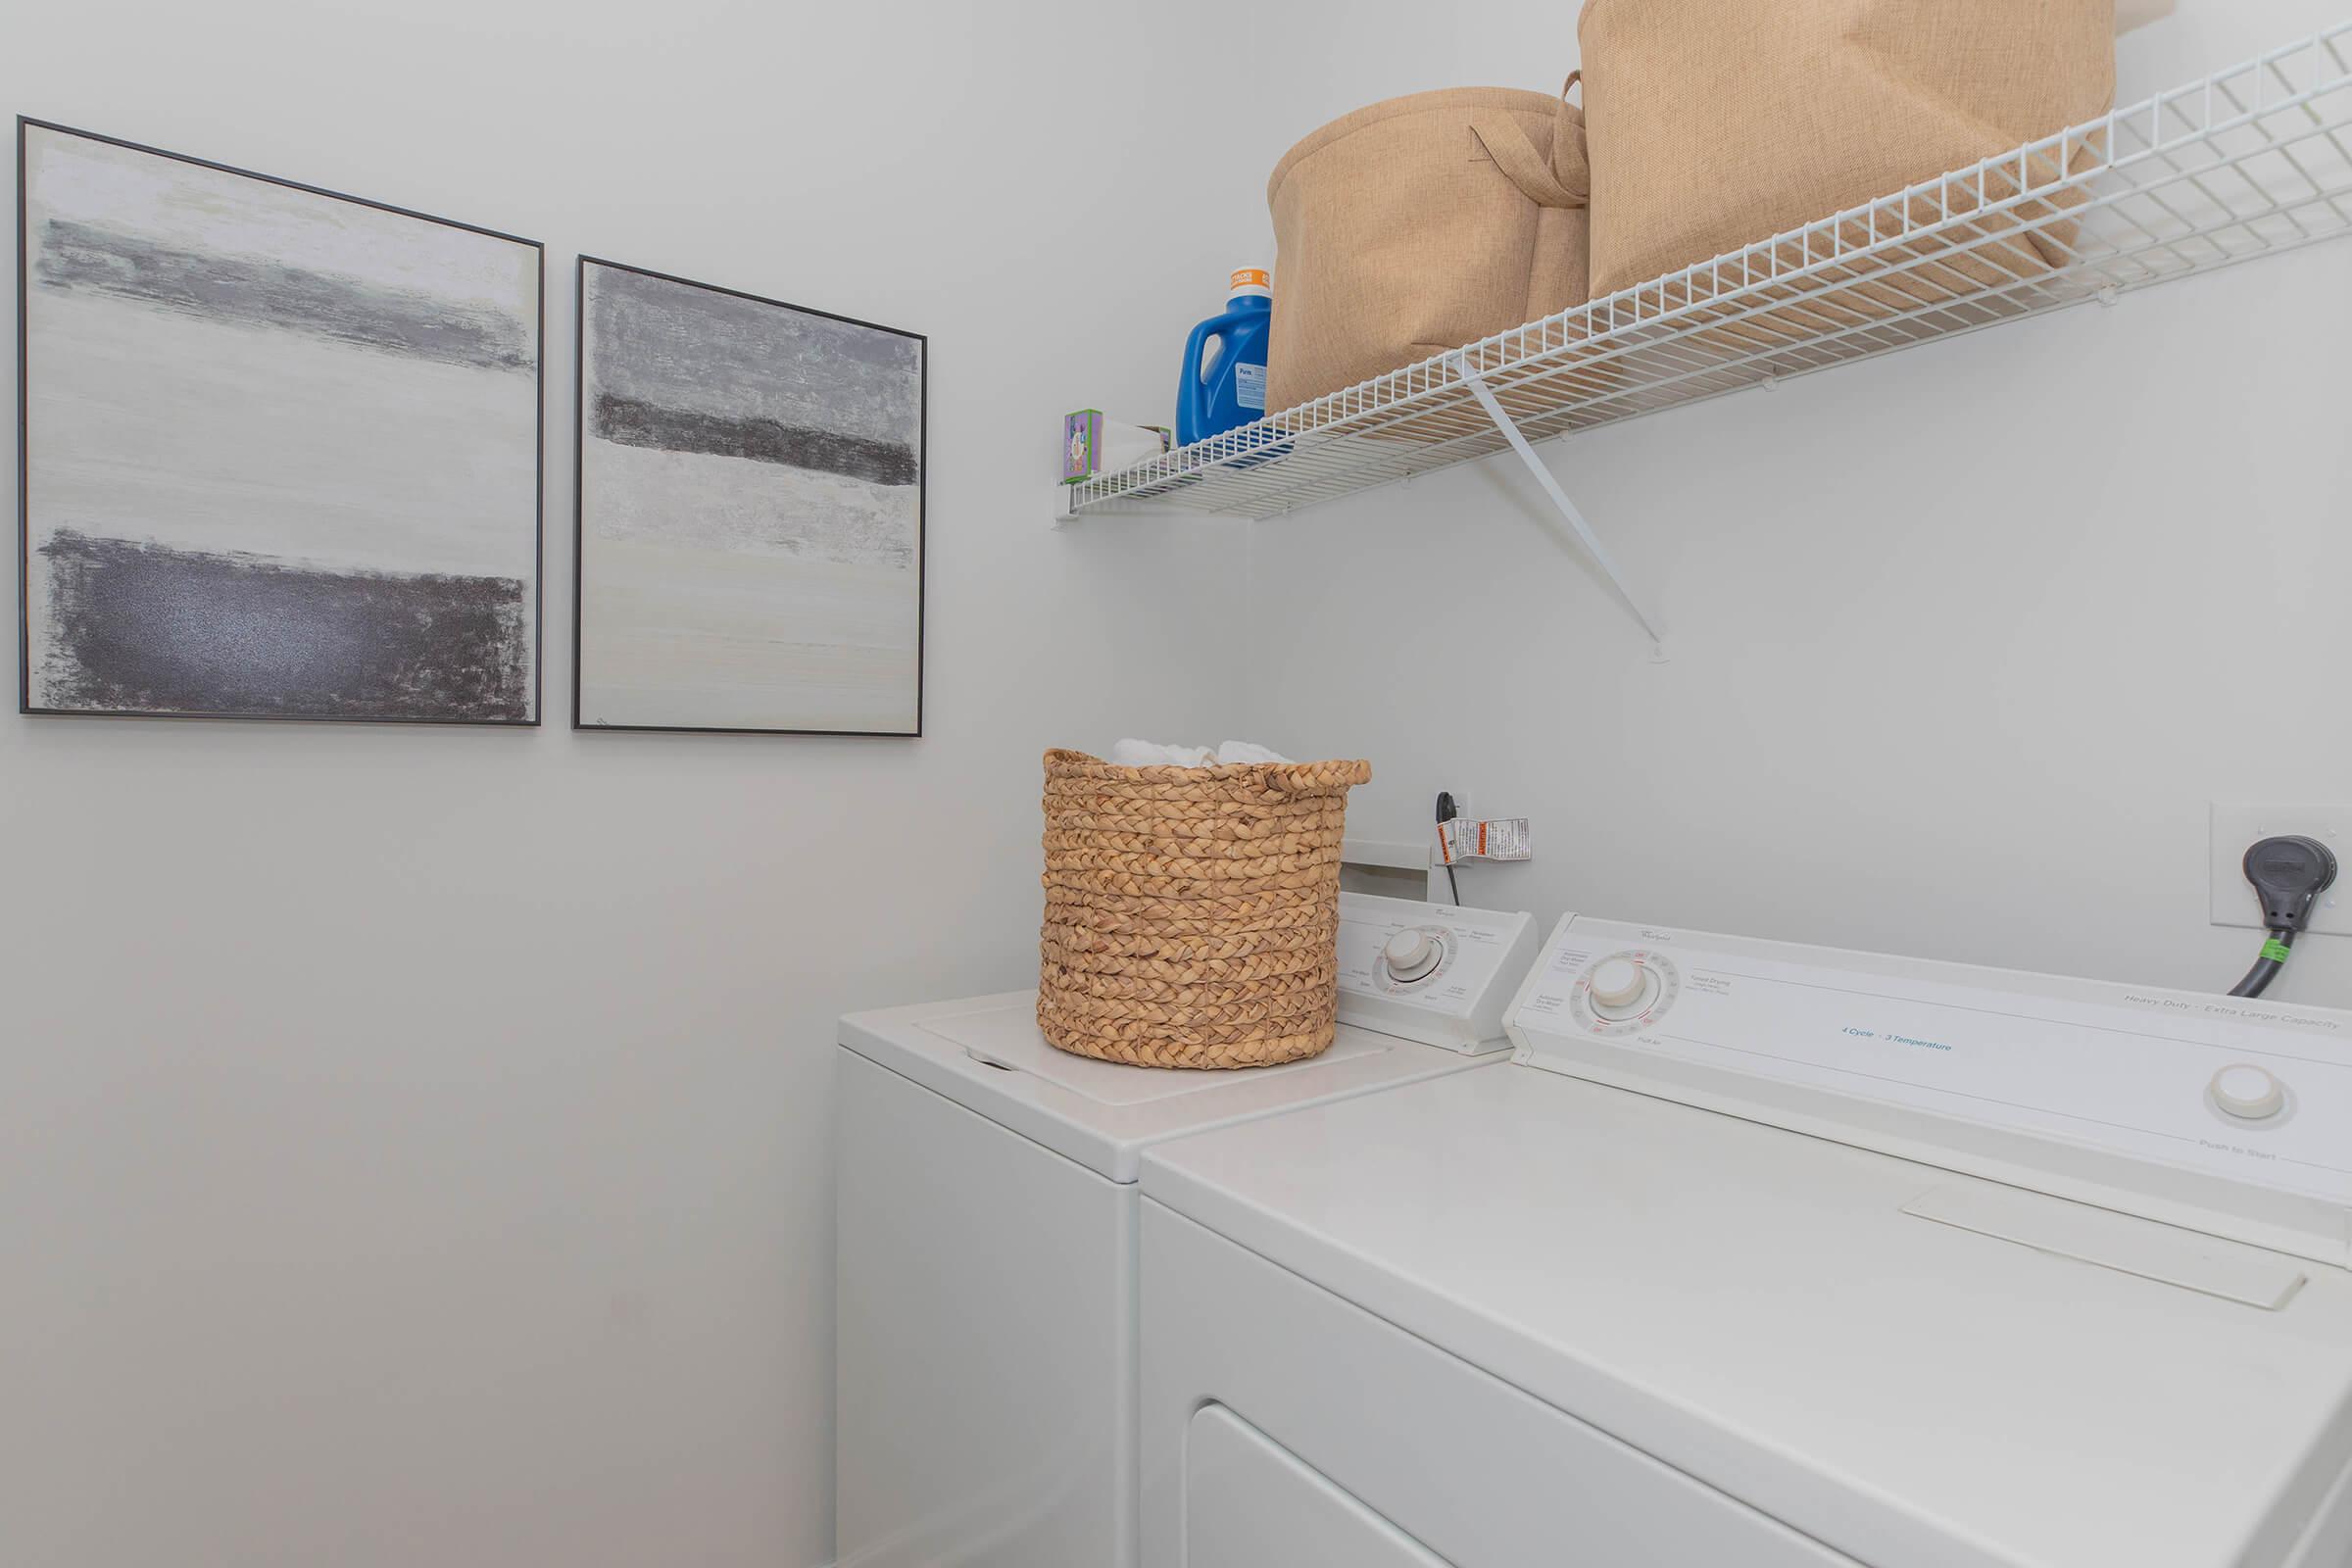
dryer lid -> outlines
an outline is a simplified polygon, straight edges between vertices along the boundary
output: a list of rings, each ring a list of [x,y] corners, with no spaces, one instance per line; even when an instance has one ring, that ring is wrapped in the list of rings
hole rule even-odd
[[[1515,1063],[1212,1133],[1146,1152],[1145,1197],[1613,1437],[1863,1562],[1943,1568],[2131,1564],[2135,1568],[2274,1568],[2336,1558],[2296,1553],[2316,1515],[2352,1531],[2352,1276],[2343,1269]]]

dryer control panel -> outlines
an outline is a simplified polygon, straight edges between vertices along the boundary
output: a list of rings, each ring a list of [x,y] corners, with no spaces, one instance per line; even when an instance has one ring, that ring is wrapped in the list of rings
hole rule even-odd
[[[1513,1004],[1508,1025],[1518,1061],[2342,1264],[2352,1264],[2352,1013],[2210,994],[2073,979],[1568,917],[1555,930]]]
[[[1339,1010],[1342,1021],[1395,1036],[1465,1052],[1505,1049],[1503,1014],[1537,949],[1539,933],[1532,914],[1481,910],[1344,892],[1340,896],[1338,946]]]

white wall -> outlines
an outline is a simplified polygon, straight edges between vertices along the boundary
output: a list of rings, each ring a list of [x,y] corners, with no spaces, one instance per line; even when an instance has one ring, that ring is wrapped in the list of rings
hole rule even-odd
[[[1570,439],[1541,450],[1672,627],[1672,662],[1648,663],[1643,641],[1509,457],[1258,526],[1251,533],[1253,604],[1263,624],[1250,726],[1298,754],[1369,756],[1378,776],[1351,804],[1350,831],[1383,839],[1424,834],[1436,789],[1464,787],[1482,812],[1533,816],[1537,859],[1463,873],[1466,902],[1606,915],[2193,988],[2227,988],[2251,960],[2258,933],[2208,926],[2208,801],[2352,801],[2352,726],[2343,721],[2352,629],[2341,599],[2352,574],[2352,383],[2345,371],[2352,309],[2340,244],[1885,359]],[[2341,20],[2341,0],[2185,1],[2183,12],[2124,40],[2124,96],[2141,96]],[[1318,78],[1291,127],[1414,79],[1424,46],[1459,78],[1550,88],[1560,66],[1519,42],[1558,28],[1562,7],[1513,0],[1486,6],[1479,39],[1395,39],[1348,83]],[[2352,941],[2309,937],[2274,995],[2352,1005]]]
[[[1185,327],[1219,305],[1225,269],[1263,220],[1255,185],[1222,178],[1278,135],[1246,102],[1202,115],[1198,97],[1247,6],[1191,7],[1200,28],[1146,35],[1158,7],[1027,7],[240,0],[225,6],[15,7],[0,31],[0,107],[537,237],[548,243],[547,717],[535,733],[0,717],[0,1557],[12,1568],[735,1564],[800,1568],[830,1556],[830,1022],[842,1009],[1020,986],[1034,978],[1038,754],[1135,731],[1222,735],[1238,671],[1229,645],[1195,630],[1241,569],[1239,525],[1056,537],[1044,524],[1060,410],[1165,408]],[[914,328],[932,338],[928,737],[918,741],[572,734],[568,725],[573,253],[582,251]],[[1160,171],[1197,228],[1173,244],[1166,212],[1101,199],[1183,144],[1200,161]],[[1073,45],[1127,62],[1114,72],[1072,72]]]

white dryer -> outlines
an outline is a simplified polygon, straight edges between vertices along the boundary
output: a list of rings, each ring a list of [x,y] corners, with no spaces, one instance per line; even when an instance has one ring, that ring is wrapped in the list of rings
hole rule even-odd
[[[1142,1151],[1156,1141],[1348,1099],[1503,1061],[1502,1013],[1541,942],[1532,917],[1342,895],[1340,1031],[1330,1051],[1308,1061],[1238,1072],[1190,1072],[1129,1067],[1073,1056],[1049,1047],[1036,1025],[1034,991],[852,1014],[840,1020],[837,1121],[837,1538],[840,1568],[1130,1568],[1137,1558],[1138,1174]]]
[[[1572,919],[1558,927],[1512,1010],[1513,1064],[1157,1146],[1143,1162],[1145,1568],[1260,1568],[1324,1562],[1369,1568],[1872,1564],[1874,1568],[2348,1568],[2352,1536],[2352,1013]]]

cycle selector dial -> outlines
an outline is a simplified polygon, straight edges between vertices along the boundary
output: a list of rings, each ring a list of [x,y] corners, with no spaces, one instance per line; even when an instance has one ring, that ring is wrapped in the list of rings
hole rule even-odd
[[[1641,1000],[1648,985],[1648,978],[1642,966],[1630,958],[1619,956],[1605,960],[1593,970],[1592,984],[1592,997],[1596,1008],[1614,1012],[1627,1008]]]
[[[1643,950],[1607,955],[1590,966],[1581,976],[1573,998],[1572,1010],[1579,1024],[1592,1033],[1605,1036],[1636,1032],[1656,1019],[1672,1004],[1679,992],[1679,976],[1672,963],[1659,955]]]
[[[1408,985],[1427,978],[1436,972],[1446,956],[1443,941],[1424,929],[1408,928],[1393,935],[1383,949],[1382,957],[1391,979],[1399,984]]]

